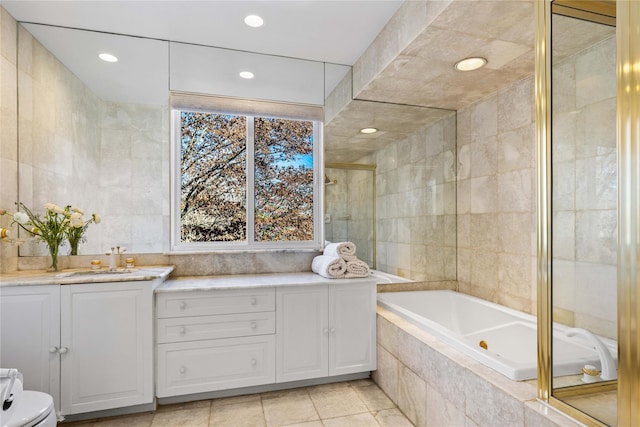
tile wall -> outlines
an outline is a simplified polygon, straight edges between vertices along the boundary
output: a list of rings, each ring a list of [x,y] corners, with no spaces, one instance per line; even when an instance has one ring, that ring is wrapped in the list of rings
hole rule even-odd
[[[0,6],[0,208],[10,209],[14,207],[14,203],[17,199],[17,186],[11,184],[17,181],[18,166],[17,161],[18,157],[17,142],[18,135],[17,122],[17,42],[16,20]],[[0,243],[0,272],[8,272],[13,271],[17,268],[18,250],[16,246]],[[0,216],[0,227],[7,228],[10,222],[10,217],[6,216]]]
[[[533,77],[529,77],[458,112],[457,125],[457,206],[458,257],[457,261],[459,290],[466,293],[526,312],[536,313],[535,244],[535,142]]]
[[[419,281],[456,280],[456,178],[455,173],[456,119],[454,113],[446,118],[420,130],[403,140],[394,143],[359,162],[376,164],[377,266],[380,270]]]

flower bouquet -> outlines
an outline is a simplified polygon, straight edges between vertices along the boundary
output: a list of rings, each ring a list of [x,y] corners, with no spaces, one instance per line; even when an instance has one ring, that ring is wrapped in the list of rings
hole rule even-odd
[[[67,237],[70,247],[70,251],[69,255],[78,255],[78,247],[80,242],[85,242],[86,240],[85,233],[88,227],[92,223],[100,224],[101,217],[95,213],[91,214],[91,218],[85,221],[83,217],[84,212],[80,209],[76,207],[71,207],[70,210],[71,213],[69,219],[69,227],[67,231]]]
[[[44,204],[45,212],[44,218],[41,218],[39,214],[35,214],[22,203],[18,202],[18,211],[12,214],[0,208],[0,215],[8,215],[12,216],[12,224],[15,223],[26,232],[42,241],[47,245],[51,260],[51,265],[48,270],[53,271],[58,271],[58,256],[59,248],[65,239],[69,239],[71,231],[75,242],[75,249],[77,254],[77,245],[82,239],[87,226],[92,222],[99,223],[100,217],[96,214],[92,215],[91,219],[85,222],[82,218],[82,210],[68,206],[64,208],[51,203]]]

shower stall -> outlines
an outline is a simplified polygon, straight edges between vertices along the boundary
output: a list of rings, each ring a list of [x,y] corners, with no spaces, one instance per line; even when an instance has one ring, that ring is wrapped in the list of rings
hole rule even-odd
[[[372,268],[376,267],[375,187],[376,165],[348,163],[330,163],[325,166],[325,203],[324,218],[325,240],[334,242],[349,241],[356,245],[358,258],[364,261]]]
[[[640,52],[640,4],[631,0],[579,2],[564,0],[545,0],[536,3],[537,36],[536,55],[536,126],[538,157],[538,255],[538,394],[540,399],[590,425],[638,425],[640,421],[640,344],[638,327],[640,312],[638,262],[640,191]],[[603,352],[599,366],[585,365],[582,375],[564,376],[554,372],[554,339],[560,332],[556,325],[566,325],[585,335],[593,336],[594,347],[604,340],[618,344],[612,352]]]

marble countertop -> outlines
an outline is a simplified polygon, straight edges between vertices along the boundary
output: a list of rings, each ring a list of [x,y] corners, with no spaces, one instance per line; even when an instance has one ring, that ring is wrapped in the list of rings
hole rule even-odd
[[[301,272],[299,273],[279,273],[257,274],[224,275],[216,276],[186,276],[169,279],[156,288],[155,293],[166,292],[185,291],[239,289],[280,286],[297,286],[327,284],[340,284],[361,283],[367,281],[376,284],[376,278],[336,279],[328,279],[311,272]]]
[[[88,269],[71,269],[54,272],[49,272],[41,270],[19,271],[14,273],[4,274],[0,274],[0,287],[11,286],[40,285],[56,284],[60,285],[115,282],[134,281],[140,281],[160,279],[166,279],[175,268],[172,266],[140,266],[129,270],[121,269],[117,273],[109,272],[105,269],[95,271]]]

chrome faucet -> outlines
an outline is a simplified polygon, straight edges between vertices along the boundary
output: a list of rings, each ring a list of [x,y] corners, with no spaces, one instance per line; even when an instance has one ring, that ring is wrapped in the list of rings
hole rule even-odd
[[[565,331],[566,337],[581,336],[588,340],[594,347],[600,359],[601,365],[601,371],[600,378],[603,380],[613,380],[617,378],[617,363],[611,354],[604,342],[592,333],[582,328],[570,328]]]

